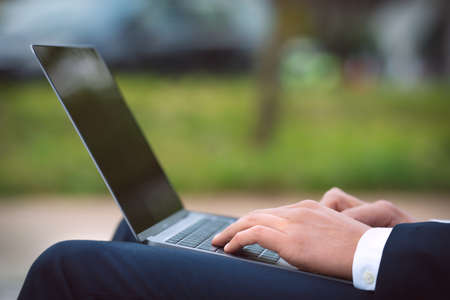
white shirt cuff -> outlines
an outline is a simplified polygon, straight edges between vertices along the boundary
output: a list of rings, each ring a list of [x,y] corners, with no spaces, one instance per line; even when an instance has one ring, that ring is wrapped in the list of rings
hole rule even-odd
[[[352,270],[353,283],[354,287],[362,290],[373,291],[375,290],[377,277],[383,251],[388,238],[393,228],[371,228],[363,234],[358,243],[354,256]]]
[[[450,220],[436,219],[431,219],[428,221],[432,222],[445,223],[450,223]]]

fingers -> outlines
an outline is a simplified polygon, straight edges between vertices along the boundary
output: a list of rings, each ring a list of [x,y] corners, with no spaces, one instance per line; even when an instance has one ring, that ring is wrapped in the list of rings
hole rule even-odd
[[[323,205],[330,208],[335,210],[341,212],[347,209],[358,206],[364,204],[364,202],[355,197],[348,194],[338,188],[334,187],[325,193],[320,202]]]
[[[373,203],[363,205],[349,209],[343,212],[345,214],[361,222],[373,227],[392,227],[400,223],[415,222],[416,220],[390,202],[385,200],[380,200]]]
[[[388,208],[383,201],[379,201],[372,203],[363,205],[351,208],[342,212],[346,215],[363,223],[373,227],[389,227],[391,222],[392,215],[391,208]]]
[[[282,245],[285,245],[287,237],[286,234],[269,227],[261,225],[257,225],[248,229],[238,232],[226,245],[224,249],[225,251],[230,253],[235,252],[245,246],[257,243],[261,246],[268,249],[276,252],[280,252]]]
[[[286,220],[280,217],[273,215],[269,214],[257,213],[252,213],[248,215],[241,218],[237,221],[229,226],[223,231],[214,237],[212,241],[213,244],[219,246],[223,246],[233,238],[237,233],[255,226],[260,225],[264,226],[269,227],[275,230],[282,231],[286,225]]]

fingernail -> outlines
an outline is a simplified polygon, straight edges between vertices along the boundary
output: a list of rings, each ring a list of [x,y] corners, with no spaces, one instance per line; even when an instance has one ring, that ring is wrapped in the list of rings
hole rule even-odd
[[[224,250],[226,251],[230,250],[228,249],[229,247],[229,243],[228,243],[224,246]]]

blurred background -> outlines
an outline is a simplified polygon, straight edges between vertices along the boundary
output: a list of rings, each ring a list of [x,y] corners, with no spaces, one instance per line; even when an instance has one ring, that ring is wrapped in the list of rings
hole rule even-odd
[[[96,1],[0,0],[0,299],[15,298],[29,266],[40,252],[58,240],[78,238],[109,239],[121,215],[30,51],[30,43],[91,45],[97,48],[113,71],[120,88],[172,182],[189,208],[240,215],[251,209],[274,206],[309,198],[318,200],[327,189],[338,186],[368,201],[384,198],[395,202],[420,218],[450,218],[450,3],[446,0],[315,0],[190,0],[102,0]]]

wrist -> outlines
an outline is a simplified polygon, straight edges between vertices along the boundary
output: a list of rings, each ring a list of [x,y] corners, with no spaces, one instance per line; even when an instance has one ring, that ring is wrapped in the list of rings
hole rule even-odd
[[[358,244],[362,237],[367,231],[371,229],[371,227],[365,224],[359,222],[358,226],[354,232],[351,236],[349,243],[348,242],[349,247],[345,252],[345,259],[343,259],[344,264],[343,268],[342,277],[348,280],[352,280],[352,276],[353,272],[352,270],[354,259],[355,253],[357,249]]]

